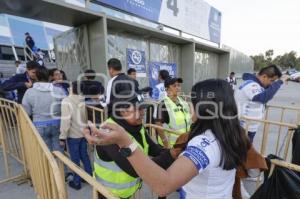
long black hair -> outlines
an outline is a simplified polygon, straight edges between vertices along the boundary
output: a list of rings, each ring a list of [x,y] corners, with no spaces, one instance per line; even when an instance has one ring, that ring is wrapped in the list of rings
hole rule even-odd
[[[244,131],[241,127],[237,116],[238,114],[236,103],[233,94],[233,92],[230,86],[225,80],[213,79],[206,80],[196,83],[192,88],[192,101],[197,119],[197,121],[192,125],[189,140],[198,135],[203,134],[206,130],[210,129],[220,144],[221,152],[221,160],[219,165],[226,170],[230,170],[242,164],[246,161],[247,154],[247,150],[249,147],[249,142]]]

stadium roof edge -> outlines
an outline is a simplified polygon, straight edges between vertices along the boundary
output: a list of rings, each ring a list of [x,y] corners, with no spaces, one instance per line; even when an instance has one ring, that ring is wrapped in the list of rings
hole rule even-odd
[[[202,49],[220,54],[224,54],[229,53],[229,50],[216,47],[196,41],[195,40],[182,37],[157,29],[142,25],[134,22],[130,22],[125,20],[110,16],[106,16],[107,20],[107,25],[109,29],[113,29],[116,31],[135,33],[137,35],[142,35],[140,36],[151,38],[151,37],[161,39],[167,41],[174,42],[172,43],[182,44],[195,43],[195,48],[198,49]]]
[[[229,53],[229,50],[221,48],[216,47],[211,45],[199,42],[192,39],[182,37],[160,30],[157,28],[153,28],[133,22],[130,22],[125,20],[110,16],[108,16],[104,13],[96,12],[86,8],[70,4],[60,0],[15,0],[11,1],[9,0],[0,1],[0,12],[13,15],[59,24],[63,25],[76,27],[96,20],[100,18],[107,18],[107,25],[108,29],[113,29],[119,31],[125,32],[129,32],[146,37],[151,38],[151,37],[179,44],[184,44],[195,43],[195,49],[201,49],[213,52],[220,54],[224,54]]]
[[[0,1],[0,13],[2,13],[39,20],[68,26],[78,26],[98,19],[105,16],[104,14],[96,12],[74,5],[65,2],[61,0],[15,0],[11,1],[9,0]]]

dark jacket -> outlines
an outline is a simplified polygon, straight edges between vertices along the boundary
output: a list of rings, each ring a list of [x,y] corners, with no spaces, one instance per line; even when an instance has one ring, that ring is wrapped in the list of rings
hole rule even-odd
[[[120,94],[123,91],[130,91],[135,92],[136,90],[136,85],[133,80],[132,78],[123,73],[119,73],[116,78],[113,80],[111,88],[107,87],[107,92],[110,97],[109,103],[107,104],[108,112],[108,116],[112,116],[111,115],[113,111],[113,104],[116,98],[116,95]]]
[[[31,50],[35,45],[35,43],[31,36],[26,36],[25,40],[27,45],[30,47]]]
[[[116,97],[115,94],[117,94],[122,93],[120,92],[126,90],[135,91],[136,89],[136,85],[132,78],[131,78],[125,74],[124,73],[120,73],[114,80],[112,84],[112,91],[114,90],[115,92],[111,92],[110,95],[110,102],[112,102],[114,101]]]
[[[102,160],[107,161],[113,161],[124,171],[128,174],[133,177],[138,177],[138,176],[134,169],[126,158],[121,155],[119,151],[119,147],[116,145],[109,145],[105,146],[97,146],[96,148],[98,155]],[[146,132],[146,142],[147,142],[149,146],[149,150],[148,155],[153,157],[152,160],[157,164],[163,168],[166,169],[174,162],[174,160],[171,155],[169,150],[164,148],[158,144],[154,143],[148,134]],[[124,128],[127,132],[131,134],[140,145],[143,146],[142,136],[139,132],[142,126],[143,125],[137,126],[133,126],[129,125],[126,121],[114,119],[118,124]]]
[[[82,80],[83,86],[84,84],[82,93],[85,95],[94,95],[97,93],[98,94],[102,94],[100,95],[104,94],[105,89],[104,88],[101,82],[94,80],[84,80],[83,82]],[[95,88],[96,86],[96,89]],[[95,92],[96,90],[96,93]]]
[[[22,100],[25,93],[28,88],[26,87],[25,83],[29,81],[31,79],[27,76],[29,75],[25,72],[26,73],[20,74],[15,75],[9,79],[5,81],[1,84],[1,89],[3,89],[5,91],[10,91],[17,90],[18,103],[22,103]]]

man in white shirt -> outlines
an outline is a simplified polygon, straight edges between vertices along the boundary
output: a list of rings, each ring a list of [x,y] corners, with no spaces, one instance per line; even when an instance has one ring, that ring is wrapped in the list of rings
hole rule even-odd
[[[135,92],[135,84],[133,80],[129,77],[126,74],[122,73],[122,66],[120,60],[119,60],[115,58],[112,58],[107,62],[109,74],[111,78],[108,82],[106,92],[105,99],[105,103],[100,104],[104,107],[108,107],[108,115],[110,115],[111,111],[112,107],[113,108],[111,103],[117,96],[121,91],[128,90],[132,91],[133,95]]]
[[[281,71],[279,69],[276,65],[271,65],[261,69],[257,75],[255,75],[248,73],[243,74],[243,79],[244,81],[241,85],[235,92],[235,98],[238,108],[239,112],[239,116],[248,118],[257,119],[263,119],[264,115],[264,109],[267,102],[271,100],[284,82],[280,79],[282,75]],[[240,121],[242,127],[248,131],[248,136],[251,142],[253,142],[254,137],[259,127],[260,123],[258,122],[251,122],[247,124],[245,120]]]
[[[230,74],[226,79],[227,82],[229,83],[233,90],[235,90],[235,87],[237,83],[236,81],[235,74],[236,73],[232,72]]]

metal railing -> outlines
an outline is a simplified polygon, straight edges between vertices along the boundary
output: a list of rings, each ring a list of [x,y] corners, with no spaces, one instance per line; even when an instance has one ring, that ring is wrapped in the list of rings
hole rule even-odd
[[[4,179],[0,179],[0,184],[5,183],[16,180],[24,179],[27,178],[27,170],[25,164],[24,150],[22,142],[21,133],[21,128],[19,124],[18,113],[18,104],[12,101],[7,100],[0,98],[0,149],[3,155],[2,158],[3,166],[5,173]],[[15,167],[12,167],[12,164],[16,164],[21,165],[22,169],[17,171]]]
[[[98,199],[98,194],[100,193],[108,199],[117,199],[111,192],[98,182],[91,176],[89,175],[82,169],[72,162],[69,158],[58,151],[54,151],[53,153],[56,158],[58,159],[60,171],[62,175],[62,179],[64,180],[64,166],[66,166],[70,169],[77,174],[90,185],[93,187],[93,194],[92,198],[94,199]]]
[[[6,174],[5,178],[0,180],[0,184],[25,179],[31,180],[33,186],[37,197],[41,199],[68,199],[67,195],[63,165],[64,164],[67,166],[93,187],[93,198],[96,199],[99,192],[109,199],[116,199],[110,192],[94,179],[74,164],[65,156],[59,152],[51,153],[22,106],[14,102],[0,98],[0,151],[3,155],[3,161]],[[13,159],[22,165],[22,171],[16,175],[11,175],[11,170],[15,167],[15,163],[8,163],[11,158]]]
[[[24,44],[24,48],[23,48],[25,60],[25,62],[29,61],[33,61],[34,57],[33,58],[34,54],[34,53],[31,49],[27,44]],[[29,54],[28,52],[29,50]]]
[[[43,199],[51,199],[55,198],[60,199],[66,199],[67,197],[65,184],[61,174],[59,170],[58,164],[46,145],[38,132],[32,123],[22,106],[18,106],[18,116],[20,124],[21,130],[21,136],[24,147],[25,156],[26,162],[26,166],[29,171],[30,175],[37,197]]]

